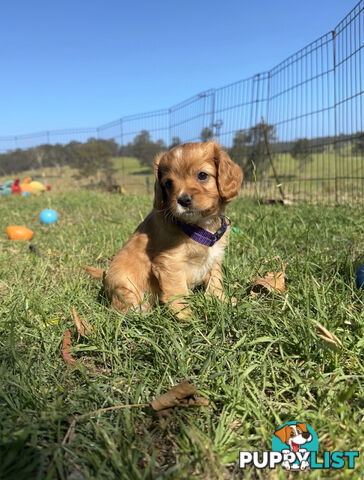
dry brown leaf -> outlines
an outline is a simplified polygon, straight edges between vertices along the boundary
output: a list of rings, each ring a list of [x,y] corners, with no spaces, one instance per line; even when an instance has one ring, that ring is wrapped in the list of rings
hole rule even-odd
[[[175,407],[198,406],[205,406],[209,403],[207,399],[200,397],[196,397],[197,391],[192,383],[186,380],[182,382],[175,386],[167,392],[159,397],[153,400],[151,403],[152,408],[157,412]]]
[[[258,278],[252,285],[250,293],[251,295],[255,295],[263,289],[267,290],[267,291],[271,292],[275,291],[282,292],[286,290],[285,281],[285,269],[275,272],[268,272],[266,276]]]
[[[72,357],[70,353],[71,339],[71,333],[68,329],[65,333],[63,340],[62,347],[62,356],[66,363],[72,366],[77,366],[78,362]]]
[[[87,368],[90,373],[101,373],[106,375],[111,373],[108,369],[96,368],[89,365],[87,361],[80,362],[73,358],[70,353],[71,341],[71,334],[70,330],[67,330],[64,335],[62,346],[62,354],[63,358],[67,364],[76,367],[78,367],[82,365]]]
[[[87,320],[79,318],[76,310],[74,306],[72,309],[73,318],[78,334],[77,342],[79,340],[80,336],[86,336],[90,334],[94,331],[92,326],[88,324]]]

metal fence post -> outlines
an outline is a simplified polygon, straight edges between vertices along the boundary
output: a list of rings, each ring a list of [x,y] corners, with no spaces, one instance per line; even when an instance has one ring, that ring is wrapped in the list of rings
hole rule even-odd
[[[270,90],[271,84],[270,86],[271,80],[271,73],[269,70],[268,74],[267,87],[267,91],[266,96],[267,94],[266,101],[266,117],[265,115],[266,124],[269,124],[269,116],[270,98]]]
[[[122,148],[123,145],[123,120],[121,117],[119,121],[120,125],[120,144]]]
[[[215,125],[215,99],[216,93],[215,89],[213,89],[211,94],[212,96],[211,114],[211,129],[213,132]]]
[[[337,83],[336,60],[336,32],[334,29],[332,32],[333,66],[334,88],[334,143],[333,141],[334,149],[334,167],[335,183],[334,181],[335,189],[335,203],[337,204],[339,203],[338,192],[338,178],[337,163],[338,159],[337,150],[337,143],[338,139],[337,135]]]
[[[168,111],[168,145],[169,147],[172,143],[171,130],[172,129],[171,124],[171,108],[169,108]]]

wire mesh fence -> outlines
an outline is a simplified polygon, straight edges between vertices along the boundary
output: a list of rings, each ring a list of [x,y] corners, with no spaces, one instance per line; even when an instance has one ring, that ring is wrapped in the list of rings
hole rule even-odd
[[[364,160],[363,73],[364,0],[361,0],[335,28],[286,59],[270,70],[220,88],[208,90],[192,97],[170,108],[121,118],[113,122],[94,128],[71,130],[46,131],[36,134],[0,137],[0,152],[18,149],[25,149],[43,144],[64,144],[74,141],[86,142],[88,138],[112,139],[121,147],[125,146],[144,130],[149,132],[152,141],[161,140],[168,146],[176,142],[199,141],[204,130],[219,140],[234,155],[234,160],[241,164],[246,174],[243,190],[246,194],[257,194],[276,197],[278,193],[277,184],[263,144],[262,116],[270,133],[269,140],[281,188],[286,198],[315,202],[361,202],[364,198]],[[150,192],[150,179],[148,175],[139,179],[138,191]],[[120,168],[126,189],[132,181],[125,171],[125,162],[120,162]]]

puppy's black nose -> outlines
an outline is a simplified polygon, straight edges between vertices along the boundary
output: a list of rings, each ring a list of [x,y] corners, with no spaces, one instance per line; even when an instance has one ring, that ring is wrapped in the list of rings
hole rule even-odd
[[[303,438],[308,439],[310,437],[310,433],[308,432],[302,432],[302,434]]]
[[[192,199],[190,195],[186,194],[181,196],[179,196],[177,201],[181,206],[186,207],[190,206],[192,202]]]

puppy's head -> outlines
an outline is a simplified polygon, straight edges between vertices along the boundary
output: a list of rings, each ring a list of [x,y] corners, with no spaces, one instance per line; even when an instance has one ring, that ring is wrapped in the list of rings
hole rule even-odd
[[[154,164],[155,178],[155,193],[154,208],[171,214],[186,223],[193,223],[203,218],[217,215],[223,212],[225,205],[238,195],[243,178],[243,174],[239,166],[235,164],[216,142],[207,142],[205,143],[188,143],[175,147],[168,152],[160,154],[156,159]]]
[[[291,447],[292,451],[297,452],[300,446],[311,441],[313,436],[308,432],[306,424],[297,422],[296,424],[286,425],[275,432],[275,435],[284,443],[285,443]]]

